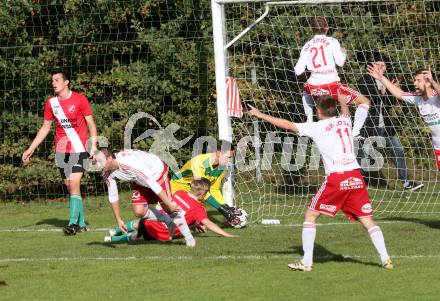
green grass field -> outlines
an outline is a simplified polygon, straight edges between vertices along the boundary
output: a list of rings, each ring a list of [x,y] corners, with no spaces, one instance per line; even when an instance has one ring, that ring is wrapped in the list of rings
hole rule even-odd
[[[301,216],[283,219],[281,226],[266,226],[253,224],[244,229],[229,230],[240,237],[227,239],[206,233],[197,237],[197,247],[193,250],[186,249],[182,240],[165,243],[138,242],[107,245],[102,241],[106,231],[114,222],[110,208],[103,198],[98,202],[87,201],[86,217],[92,231],[72,237],[63,236],[61,229],[67,222],[67,204],[55,203],[33,203],[29,205],[9,204],[0,204],[0,300],[244,300],[439,300],[440,240],[440,215],[396,217],[387,219],[383,216],[378,220],[383,230],[389,251],[395,264],[395,270],[389,271],[380,268],[378,258],[368,236],[357,223],[349,223],[341,216],[320,219],[315,249],[315,262],[314,271],[310,273],[292,272],[287,269],[287,264],[298,260],[301,255]],[[131,215],[128,205],[123,211],[127,220]],[[220,217],[211,213],[214,220],[221,221]]]

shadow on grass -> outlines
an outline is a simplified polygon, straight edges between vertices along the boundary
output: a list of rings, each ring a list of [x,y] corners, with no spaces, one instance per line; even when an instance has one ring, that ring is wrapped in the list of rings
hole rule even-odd
[[[134,240],[136,241],[123,242],[125,241],[117,242],[110,242],[112,243],[106,242],[100,242],[96,241],[87,243],[87,245],[92,246],[102,246],[112,248],[116,248],[117,245],[143,245],[147,244],[168,245],[185,245],[185,243],[182,239],[182,241],[176,240],[178,241],[167,241],[147,240]]]
[[[51,218],[47,218],[49,219],[44,219],[37,222],[36,225],[49,225],[60,228],[67,226],[69,222],[69,220],[65,219]]]
[[[370,266],[378,266],[378,263],[374,262],[367,262],[357,259],[353,257],[348,257],[341,254],[337,254],[330,251],[324,247],[316,243],[314,247],[313,257],[315,263],[337,262],[350,263],[355,263]],[[283,254],[295,254],[302,255],[303,251],[302,246],[293,246],[291,251],[270,252],[272,253]]]
[[[380,220],[387,221],[397,221],[410,222],[423,225],[433,229],[440,229],[440,220],[429,220],[414,218],[396,217],[393,217],[389,218],[385,218]]]

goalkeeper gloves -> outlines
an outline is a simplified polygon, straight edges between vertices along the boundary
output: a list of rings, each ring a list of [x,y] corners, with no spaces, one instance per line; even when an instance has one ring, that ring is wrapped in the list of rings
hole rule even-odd
[[[218,210],[225,218],[227,223],[232,226],[240,222],[240,219],[238,218],[234,207],[230,207],[230,206],[226,204],[219,206]]]

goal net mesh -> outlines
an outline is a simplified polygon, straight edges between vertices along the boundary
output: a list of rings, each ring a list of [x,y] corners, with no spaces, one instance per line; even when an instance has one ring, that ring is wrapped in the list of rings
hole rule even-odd
[[[326,16],[330,29],[329,35],[337,38],[348,53],[347,62],[338,71],[342,81],[359,90],[358,80],[366,73],[367,61],[378,60],[387,61],[387,78],[398,80],[403,91],[414,91],[413,72],[422,67],[431,68],[434,75],[439,73],[439,1],[384,1],[308,4],[291,3],[270,4],[268,15],[228,48],[228,75],[235,79],[239,87],[243,107],[250,104],[269,114],[297,122],[306,122],[301,97],[306,77],[296,76],[293,70],[303,45],[313,36],[309,23],[312,16]],[[234,140],[239,146],[235,174],[235,198],[238,204],[248,210],[253,220],[302,214],[312,195],[323,181],[324,173],[318,151],[311,141],[276,128],[268,124],[244,117],[240,119],[232,117]],[[358,143],[358,154],[369,188],[370,195],[376,214],[390,216],[412,213],[425,214],[440,212],[440,180],[435,161],[430,131],[420,116],[417,108],[400,102],[389,96],[389,102],[383,102],[382,109],[389,112],[391,123],[384,127],[384,131],[397,130],[394,139],[399,139],[404,149],[404,158],[396,158],[389,142],[377,135],[369,135],[364,143]],[[227,41],[231,41],[265,12],[265,3],[225,3]],[[397,169],[396,159],[403,159],[406,165],[407,179],[423,183],[425,188],[417,192],[404,191],[403,186],[404,182]],[[365,95],[370,98],[378,95]]]

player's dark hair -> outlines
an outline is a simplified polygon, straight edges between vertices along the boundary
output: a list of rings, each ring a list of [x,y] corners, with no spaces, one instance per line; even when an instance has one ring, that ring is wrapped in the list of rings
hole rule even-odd
[[[70,82],[70,77],[68,73],[66,71],[59,69],[55,69],[57,70],[53,70],[51,74],[52,76],[57,74],[61,74],[63,78],[64,81],[69,80]]]
[[[198,193],[202,192],[209,191],[211,184],[209,180],[205,178],[200,178],[202,179],[194,179],[191,183],[191,192],[198,194]]]
[[[115,159],[116,158],[114,153],[106,147],[98,147],[97,150],[103,153],[106,157],[106,158],[111,157]]]
[[[414,72],[414,77],[418,75],[423,74],[423,72],[426,72],[430,70],[426,68],[421,68],[417,70]]]
[[[230,150],[233,151],[237,150],[236,149],[236,145],[233,143],[226,140],[219,140],[217,143],[217,145],[216,150],[221,152],[224,153]]]
[[[312,30],[315,35],[318,35],[327,34],[327,33],[329,29],[328,23],[325,17],[319,16],[314,16],[316,17],[312,17],[310,21],[311,27]]]
[[[320,110],[322,114],[328,117],[338,116],[337,115],[337,102],[333,99],[331,95],[322,95],[317,98],[316,105]]]

